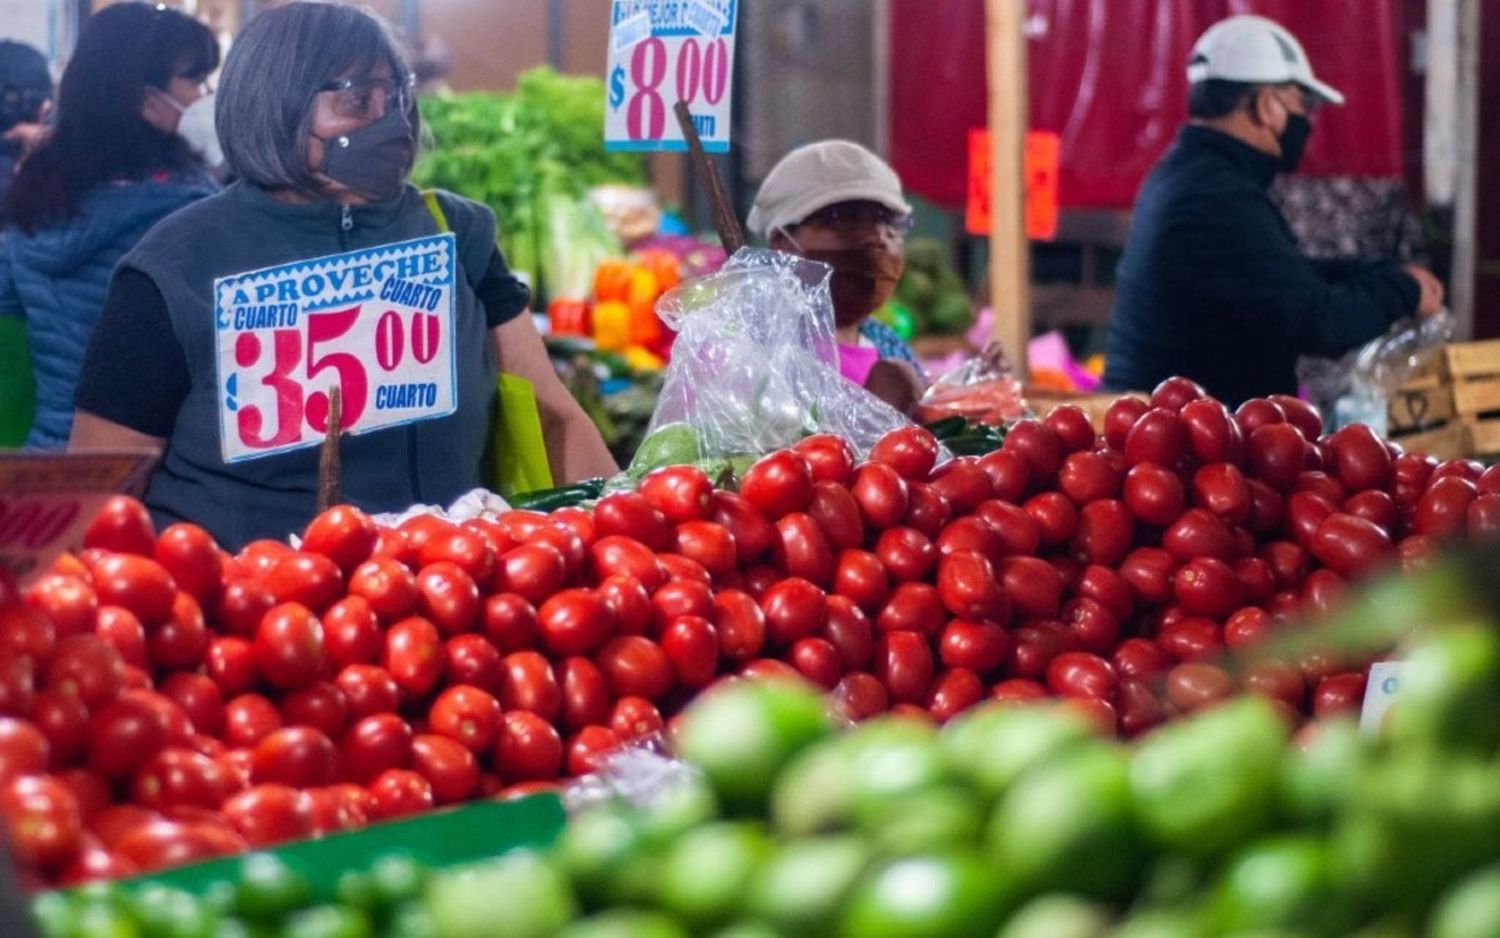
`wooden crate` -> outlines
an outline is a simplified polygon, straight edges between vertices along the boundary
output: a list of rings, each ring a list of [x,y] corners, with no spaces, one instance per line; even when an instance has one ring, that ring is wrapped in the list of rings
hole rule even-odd
[[[1500,413],[1500,339],[1479,342],[1459,343],[1448,346],[1445,351],[1446,366],[1452,382],[1455,410],[1467,419],[1490,413]]]
[[[1406,451],[1424,453],[1443,460],[1465,456],[1471,454],[1468,428],[1462,421],[1452,420],[1435,428],[1400,434],[1392,434],[1392,439],[1403,447]]]
[[[1148,401],[1149,395],[1136,392],[1070,392],[1027,386],[1024,390],[1024,397],[1031,411],[1043,417],[1057,406],[1072,405],[1080,407],[1089,418],[1096,432],[1102,432],[1105,416],[1110,406],[1121,397],[1133,397]]]

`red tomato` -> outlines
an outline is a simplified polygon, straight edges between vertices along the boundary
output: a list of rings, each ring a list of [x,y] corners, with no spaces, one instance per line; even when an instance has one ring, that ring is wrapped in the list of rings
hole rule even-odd
[[[410,698],[423,697],[438,684],[445,661],[441,635],[431,622],[419,616],[414,616],[393,624],[387,632],[383,665],[404,695]]]
[[[938,456],[938,444],[933,434],[920,426],[907,425],[888,432],[879,439],[871,450],[869,462],[888,465],[906,480],[921,480],[926,478],[932,470]]]
[[[953,619],[943,630],[939,643],[940,660],[945,667],[968,669],[982,676],[995,672],[1005,662],[1011,647],[1010,635],[999,624]]]
[[[371,815],[373,820],[384,820],[415,815],[431,810],[436,802],[432,784],[419,772],[393,768],[383,773],[368,786],[373,800]]]
[[[938,555],[934,546],[927,536],[910,527],[895,527],[882,532],[876,541],[875,553],[892,578],[898,583],[922,580],[929,576],[937,563]]]
[[[794,643],[789,650],[787,657],[792,666],[806,679],[824,690],[832,690],[838,682],[842,674],[842,665],[839,652],[829,641],[821,638],[803,638]]]
[[[466,685],[458,685],[447,689],[435,700],[428,714],[429,721],[432,731],[455,741],[476,753],[487,753],[494,744],[499,732],[502,716],[501,704],[493,695],[479,688]]]
[[[668,522],[674,525],[693,520],[706,520],[710,517],[711,507],[710,497],[713,487],[712,482],[704,472],[696,467],[679,465],[666,467],[649,472],[640,482],[639,491],[650,503],[662,513]]]
[[[599,770],[608,756],[621,746],[622,741],[611,729],[601,726],[590,726],[581,731],[567,742],[566,753],[566,767],[568,775],[575,776],[590,774]]]
[[[1145,638],[1128,638],[1114,649],[1111,659],[1115,669],[1122,677],[1147,681],[1164,672],[1170,667],[1171,661],[1158,645]]]
[[[308,791],[315,836],[362,828],[368,823],[370,810],[372,806],[369,794],[364,788],[350,784],[339,784]]]
[[[705,588],[713,586],[713,577],[697,562],[676,554],[663,554],[658,558],[668,585],[683,583],[697,584]]]
[[[656,554],[640,542],[631,537],[622,535],[608,535],[597,540],[591,549],[592,567],[595,577],[601,580],[609,576],[626,575],[636,578],[650,593],[666,579]]]
[[[643,697],[654,702],[663,698],[673,687],[673,673],[671,663],[660,646],[651,640],[638,636],[622,636],[607,643],[596,656],[595,660],[616,697],[631,696]]]
[[[1074,405],[1060,405],[1050,410],[1043,422],[1057,435],[1063,452],[1068,454],[1090,449],[1095,444],[1095,434],[1093,425],[1088,416],[1081,408]]]
[[[970,512],[982,502],[992,497],[993,486],[988,475],[980,466],[977,457],[961,456],[953,459],[933,472],[930,485],[931,489],[945,498],[949,504],[953,514],[962,516]]]
[[[481,535],[488,543],[496,558],[501,554],[515,547],[519,543],[504,526],[497,521],[486,518],[473,518],[462,522],[461,527],[466,530]],[[589,535],[587,542],[591,544],[594,538],[593,520],[590,514],[586,525],[580,523],[577,528],[581,537],[586,530]],[[562,520],[556,512],[553,519]]]
[[[1062,609],[1063,622],[1084,650],[1099,654],[1106,654],[1113,648],[1118,640],[1120,628],[1119,619],[1103,604],[1091,598],[1081,597],[1072,600]]]
[[[983,700],[985,687],[980,677],[971,670],[959,668],[950,670],[938,675],[930,688],[925,704],[932,716],[940,722],[946,722]]]
[[[1001,542],[993,527],[980,516],[970,516],[955,520],[941,532],[935,543],[939,556],[945,556],[957,552],[969,551],[978,553],[991,560],[998,560],[1002,555]],[[1013,506],[1005,506],[1018,511],[1029,524],[1031,519]]]
[[[122,697],[94,713],[90,721],[88,749],[91,769],[112,778],[129,778],[148,759],[167,743],[169,736],[168,720],[159,709],[139,699]]]
[[[357,664],[348,666],[341,670],[335,678],[335,685],[343,694],[347,709],[348,720],[356,720],[380,713],[393,713],[400,705],[400,690],[395,681],[386,670],[378,666]]]
[[[1241,524],[1249,518],[1252,507],[1251,495],[1247,480],[1236,466],[1228,463],[1215,463],[1200,467],[1194,475],[1192,481],[1194,504],[1208,510],[1228,524],[1234,525]]]
[[[1028,463],[1030,484],[1034,487],[1048,483],[1057,476],[1062,460],[1062,448],[1057,433],[1043,422],[1026,418],[1009,427],[1001,450],[1015,453]]]
[[[849,599],[866,612],[873,613],[881,607],[890,594],[890,584],[885,566],[875,554],[860,550],[845,550],[839,555],[834,576],[834,593]]]
[[[352,505],[339,505],[329,509],[313,519],[304,533],[302,549],[329,557],[346,575],[370,558],[375,549],[379,534],[374,521]]]
[[[1098,452],[1074,452],[1063,461],[1057,484],[1060,491],[1080,507],[1097,500],[1117,498],[1120,494],[1122,481],[1121,476],[1108,458]]]
[[[737,563],[736,547],[733,537],[725,527],[710,521],[691,521],[678,526],[675,531],[674,551],[697,562],[712,576],[722,576],[734,570]]]
[[[1079,511],[1067,497],[1057,492],[1043,492],[1025,502],[1024,509],[1036,525],[1041,544],[1049,547],[1061,545],[1070,541],[1078,530]]]
[[[170,617],[177,592],[175,584],[167,570],[154,560],[129,554],[110,554],[102,557],[92,568],[94,580],[94,592],[100,605],[122,606],[135,613],[147,627],[163,622]],[[62,634],[69,634],[72,629],[60,627]]]
[[[1041,544],[1041,529],[1037,521],[1029,511],[1013,504],[994,499],[980,505],[976,512],[977,519],[982,520],[994,534],[998,545],[994,554],[1000,557],[1010,555],[1030,556],[1037,553]],[[1058,506],[1038,510],[1046,514]]]
[[[1437,463],[1433,457],[1417,453],[1405,453],[1395,458],[1392,468],[1391,495],[1398,505],[1406,507],[1415,505],[1426,491]]]
[[[1072,543],[1073,555],[1083,563],[1114,565],[1120,563],[1129,552],[1135,540],[1134,519],[1124,503],[1116,499],[1103,499],[1085,505],[1079,515],[1077,530]]]
[[[1262,660],[1251,663],[1246,669],[1242,681],[1247,692],[1283,702],[1294,708],[1301,709],[1305,695],[1305,681],[1299,669],[1280,661]]]
[[[800,454],[791,450],[778,450],[763,457],[746,469],[740,481],[738,494],[773,521],[789,513],[803,511],[811,500],[813,493],[813,479],[807,462]]]
[[[449,684],[466,684],[493,691],[499,687],[503,672],[502,657],[494,644],[481,635],[461,635],[450,639],[445,646],[445,681]]]
[[[262,739],[282,726],[282,719],[279,712],[267,698],[258,694],[243,694],[228,701],[225,706],[224,727],[224,741],[234,748],[252,748]]]
[[[57,632],[51,620],[28,606],[12,602],[7,606],[0,607],[0,655],[14,659],[24,658],[39,671],[45,671],[57,647]],[[138,633],[132,627],[126,636],[132,647],[139,649],[143,643],[143,629]],[[119,610],[121,616],[138,627],[140,621],[124,610]],[[98,631],[104,632],[104,623],[100,621]]]
[[[1257,479],[1249,479],[1247,483],[1251,504],[1250,511],[1246,523],[1251,531],[1257,534],[1264,535],[1275,530],[1280,526],[1284,516],[1285,504],[1281,495],[1265,483]]]
[[[1084,652],[1070,652],[1057,655],[1048,665],[1046,672],[1047,687],[1058,695],[1072,697],[1090,697],[1107,701],[1113,697],[1116,683],[1115,671],[1109,662],[1096,655]]]
[[[854,672],[844,675],[831,694],[832,707],[843,717],[852,721],[861,721],[883,712],[889,707],[889,696],[883,684],[872,675],[864,672]]]
[[[546,601],[537,612],[542,645],[551,653],[559,656],[584,655],[592,652],[613,634],[613,623],[609,607],[594,590],[570,589],[557,593]]]
[[[95,634],[110,645],[115,650],[126,665],[144,669],[151,666],[145,629],[136,615],[123,607],[105,606],[98,611]]]
[[[410,764],[413,735],[410,725],[393,713],[382,713],[365,717],[354,724],[340,740],[339,753],[344,778],[365,785],[388,769],[405,767]]]
[[[0,788],[0,814],[9,832],[9,845],[15,858],[23,865],[36,869],[54,869],[72,859],[83,845],[83,822],[81,809],[72,791],[54,778],[43,776],[28,776],[7,780]]]
[[[979,466],[989,477],[992,484],[992,493],[994,498],[1013,503],[1021,500],[1028,490],[1031,474],[1030,463],[1017,453],[999,450],[980,457]]]
[[[752,660],[760,653],[766,639],[766,621],[761,608],[749,594],[739,590],[722,590],[714,598],[714,610],[712,619],[719,642],[719,655],[728,663],[734,664]]]
[[[1467,512],[1467,528],[1470,538],[1476,541],[1490,540],[1500,535],[1500,494],[1486,493],[1480,495],[1470,503]]]
[[[1301,433],[1292,425],[1285,423],[1270,423],[1259,427],[1250,434],[1247,448],[1249,468],[1253,476],[1282,491],[1290,489],[1303,469],[1306,442]]]
[[[1388,535],[1396,532],[1400,523],[1400,513],[1395,501],[1385,491],[1369,490],[1354,494],[1344,501],[1342,510],[1348,514],[1363,518],[1383,529]]]
[[[841,437],[831,434],[816,434],[802,439],[792,446],[792,450],[804,459],[815,481],[829,481],[846,485],[852,478],[855,455],[848,442]]]
[[[1440,539],[1462,536],[1467,530],[1467,514],[1470,506],[1478,497],[1478,490],[1474,483],[1466,479],[1451,475],[1435,480],[1417,503],[1411,526],[1411,532]]]
[[[1012,606],[1019,619],[1051,618],[1058,614],[1063,586],[1061,576],[1053,566],[1045,561],[1034,557],[1010,557],[1001,562],[998,571]]]
[[[924,583],[904,583],[897,586],[890,599],[876,616],[875,625],[880,632],[909,631],[926,636],[937,637],[948,619],[939,591],[931,585]]]
[[[483,610],[483,626],[486,635],[501,653],[534,648],[539,640],[539,627],[536,609],[524,598],[514,593],[498,593],[486,599]]]
[[[909,495],[906,481],[891,467],[882,463],[872,462],[860,466],[855,472],[851,493],[859,505],[862,517],[867,527],[882,530],[900,523],[907,513],[909,502]]]
[[[1187,511],[1163,533],[1162,546],[1177,558],[1184,561],[1199,557],[1210,557],[1226,561],[1234,559],[1239,549],[1234,537],[1221,520],[1209,512],[1199,507]]]
[[[207,603],[218,595],[224,584],[224,563],[217,545],[206,531],[197,525],[178,523],[166,528],[154,545],[153,557],[171,576],[179,589],[189,593],[201,602]]]
[[[1006,673],[1016,677],[1039,679],[1043,677],[1049,664],[1057,655],[1078,649],[1076,639],[1063,628],[1049,623],[1044,625],[1026,625],[1011,633],[1012,643]]]
[[[991,699],[1015,703],[1039,700],[1043,700],[1049,697],[1047,690],[1039,683],[1033,680],[1021,678],[1015,678],[996,683],[991,689],[990,695]]]
[[[1166,711],[1147,682],[1131,678],[1121,678],[1116,694],[1116,704],[1119,716],[1119,728],[1122,735],[1128,738],[1132,738],[1162,723],[1167,717]]]
[[[1299,398],[1288,395],[1277,394],[1270,396],[1269,400],[1280,408],[1284,414],[1286,421],[1299,429],[1308,440],[1316,440],[1323,432],[1322,418],[1314,406]]]
[[[1130,431],[1136,423],[1151,407],[1147,402],[1133,397],[1122,397],[1114,401],[1107,410],[1104,422],[1105,439],[1110,449],[1117,451],[1123,451]]]
[[[1176,474],[1153,463],[1141,463],[1132,467],[1124,481],[1124,503],[1136,517],[1149,524],[1165,527],[1180,518],[1185,506],[1185,494],[1182,483]]]
[[[28,721],[7,717],[0,717],[0,782],[23,775],[40,774],[46,772],[50,757],[50,747],[47,739],[37,727]]]
[[[611,616],[616,632],[620,634],[641,634],[647,631],[651,624],[653,616],[652,602],[643,585],[632,576],[616,575],[603,580],[595,592],[603,600]],[[536,628],[533,623],[531,636],[523,641],[522,636],[500,633],[506,640],[500,643],[503,650],[511,650],[506,646],[529,647],[535,644]],[[496,640],[496,632],[491,631],[491,639]],[[534,624],[536,618],[534,612],[530,618]]]
[[[344,693],[338,686],[326,681],[314,683],[287,697],[280,708],[286,725],[310,727],[331,738],[340,736],[348,723],[349,709]]]
[[[161,685],[161,692],[176,703],[186,713],[196,732],[217,736],[222,731],[224,719],[224,705],[222,692],[218,685],[205,675],[185,672],[179,672],[168,677]]]
[[[1366,687],[1366,674],[1358,672],[1352,672],[1333,675],[1322,679],[1315,688],[1312,699],[1312,714],[1319,719],[1325,719],[1336,715],[1357,713],[1363,703]]]
[[[459,565],[446,561],[437,561],[423,567],[416,580],[419,594],[418,614],[434,624],[443,635],[449,636],[468,631],[476,625],[480,611],[480,594],[474,579]]]
[[[694,615],[684,615],[676,618],[669,624],[660,637],[660,646],[671,666],[678,686],[697,689],[708,684],[714,676],[719,658],[719,643],[713,627],[707,619]]]
[[[785,516],[776,523],[778,539],[773,545],[772,554],[774,563],[789,576],[800,577],[820,586],[826,586],[832,581],[834,556],[828,541],[814,519],[805,513],[797,512]]]
[[[618,700],[605,720],[600,725],[607,724],[609,729],[624,743],[636,741],[662,731],[664,722],[659,710],[649,701],[639,697],[627,697]]]
[[[557,778],[562,768],[563,756],[563,745],[557,730],[543,718],[525,711],[515,711],[504,714],[493,756],[494,765],[502,778],[510,782],[531,781],[549,781]]]
[[[1192,401],[1183,406],[1180,415],[1186,434],[1188,450],[1199,463],[1237,462],[1241,458],[1243,447],[1243,432],[1223,404],[1213,399],[1204,398]]]
[[[962,618],[979,619],[1002,623],[1010,620],[1010,603],[997,580],[992,563],[981,554],[969,550],[946,555],[940,562],[937,579],[937,589],[943,605],[952,615]]]
[[[1367,572],[1390,556],[1394,550],[1393,542],[1385,531],[1366,519],[1346,514],[1335,513],[1328,516],[1319,526],[1310,541],[1309,550],[1318,561],[1334,571],[1347,575],[1355,575]]]
[[[514,593],[534,604],[542,602],[562,587],[567,575],[567,566],[563,556],[556,548],[546,544],[528,543],[508,551],[499,558],[492,586],[494,591]]]
[[[451,804],[468,799],[479,785],[480,769],[474,754],[467,748],[443,736],[427,734],[416,736],[413,741],[412,769],[428,783],[433,801],[437,804]],[[371,789],[378,797],[382,779],[378,779]]]
[[[239,638],[227,637],[211,640],[205,655],[205,672],[219,687],[224,696],[231,696],[247,692],[255,686],[259,676],[256,668],[254,646],[249,642]]]
[[[838,652],[844,671],[863,669],[868,666],[873,654],[874,641],[872,624],[863,611],[850,600],[842,596],[829,596],[827,602],[827,620],[821,636],[828,640]]]
[[[523,651],[510,654],[503,660],[504,668],[498,694],[500,702],[506,710],[518,709],[532,712],[550,721],[556,718],[562,706],[562,689],[548,660],[537,652]]]
[[[1267,561],[1257,557],[1243,557],[1236,561],[1233,566],[1235,573],[1241,584],[1248,602],[1257,603],[1267,601],[1276,591],[1277,587],[1274,570]]]
[[[738,564],[742,566],[748,565],[766,553],[772,546],[776,538],[775,531],[763,513],[738,494],[725,491],[716,491],[711,495],[712,520],[727,530],[733,540]]]
[[[152,556],[156,535],[149,514],[142,502],[124,495],[114,495],[109,498],[90,522],[85,530],[83,542],[84,547],[102,549],[113,552]]]
[[[339,753],[333,743],[323,732],[306,726],[295,726],[279,729],[267,735],[254,748],[251,778],[258,784],[277,783],[302,788],[333,784],[339,777]]]
[[[191,670],[201,664],[209,639],[201,608],[192,596],[180,591],[175,598],[172,616],[149,633],[147,643],[150,658],[160,668]]]
[[[712,615],[713,603],[713,592],[707,584],[694,581],[681,581],[668,584],[657,591],[651,602],[654,630],[658,633],[679,616],[692,615],[708,618]]]
[[[760,604],[765,617],[767,638],[774,644],[788,646],[800,638],[811,637],[825,626],[827,615],[827,596],[813,583],[798,577],[790,577],[771,586],[761,599]]]
[[[305,604],[285,602],[266,613],[257,631],[254,646],[256,664],[261,675],[275,687],[286,690],[299,688],[317,679],[325,663],[322,625]]]
[[[100,601],[94,588],[80,576],[58,573],[49,573],[41,577],[27,589],[24,595],[25,604],[43,616],[52,624],[56,636],[63,637],[94,632]],[[14,611],[6,614],[12,617],[21,617],[20,606],[13,606]]]
[[[321,618],[324,652],[329,663],[335,667],[342,667],[349,664],[373,663],[379,659],[384,647],[384,639],[378,618],[369,601],[358,595],[351,595],[330,606]]]
[[[1183,422],[1177,414],[1164,408],[1154,407],[1140,417],[1130,429],[1125,439],[1124,452],[1126,462],[1132,466],[1145,462],[1149,462],[1164,466],[1175,466],[1186,450],[1187,436]]]
[[[1236,688],[1233,679],[1224,669],[1208,664],[1191,662],[1178,665],[1169,672],[1166,682],[1166,691],[1169,702],[1181,712],[1191,712],[1209,707],[1226,699],[1234,693]]]
[[[1247,437],[1262,426],[1287,422],[1285,412],[1275,403],[1267,399],[1258,398],[1245,401],[1235,412],[1235,419]]]
[[[1182,410],[1187,404],[1205,397],[1207,392],[1199,385],[1190,379],[1175,375],[1160,382],[1152,392],[1150,403],[1153,408],[1162,408],[1176,413]]]
[[[921,482],[912,481],[908,483],[908,509],[902,523],[919,531],[930,538],[936,538],[953,515],[953,509],[947,498],[932,486]]]
[[[814,485],[812,497],[807,507],[807,512],[817,524],[832,548],[838,550],[857,548],[864,542],[864,527],[858,504],[847,488],[839,484],[821,480]]]
[[[1232,568],[1221,560],[1209,557],[1200,557],[1189,561],[1177,570],[1174,576],[1174,594],[1179,605],[1190,615],[1221,619],[1240,607],[1245,601],[1243,586]]]
[[[316,612],[320,612],[333,602],[345,594],[342,576],[338,567],[332,560],[319,554],[297,551],[283,556],[271,570],[266,579],[266,585],[278,603],[298,603]]]
[[[876,645],[873,673],[884,684],[894,701],[917,704],[924,702],[933,679],[934,665],[931,649],[924,635],[908,631],[894,631],[881,634]]]
[[[44,691],[36,695],[30,709],[29,722],[46,736],[48,760],[54,770],[75,762],[82,753],[87,742],[89,715],[87,708],[77,696],[53,691]],[[11,771],[3,764],[3,754],[0,754],[0,779]],[[5,745],[0,740],[0,749]]]
[[[1335,506],[1342,503],[1348,495],[1345,489],[1336,479],[1321,471],[1305,471],[1300,473],[1293,487],[1293,492],[1309,492],[1322,498]]]
[[[1216,657],[1224,651],[1219,626],[1210,620],[1197,617],[1185,617],[1169,624],[1163,625],[1157,635],[1156,642],[1160,648],[1177,661],[1195,661]]]
[[[1275,541],[1262,546],[1260,556],[1268,562],[1272,569],[1278,589],[1293,589],[1300,586],[1307,572],[1308,560],[1306,552],[1299,546],[1288,541]]]
[[[1369,489],[1385,489],[1391,481],[1393,459],[1384,442],[1365,424],[1353,424],[1341,428],[1334,433],[1329,441],[1333,457],[1333,467],[1343,485],[1354,493]]]
[[[253,580],[239,579],[225,584],[213,607],[213,621],[218,632],[245,638],[253,638],[262,618],[276,603],[269,590],[262,584]]]
[[[594,509],[595,532],[598,538],[614,535],[628,536],[641,542],[654,551],[666,550],[671,542],[671,527],[665,515],[644,496],[636,492],[612,493],[599,500]]]
[[[488,538],[477,532],[462,528],[455,529],[431,539],[418,551],[418,561],[422,567],[431,567],[438,564],[451,564],[475,581],[488,583],[493,578],[496,562],[495,553]],[[577,553],[582,554],[582,544],[572,529],[568,528],[564,539]],[[535,535],[540,538],[547,530],[543,529]],[[554,523],[555,528],[565,527]]]

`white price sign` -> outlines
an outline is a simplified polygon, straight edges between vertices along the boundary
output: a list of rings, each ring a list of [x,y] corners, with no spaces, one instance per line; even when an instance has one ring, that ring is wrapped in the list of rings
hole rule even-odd
[[[613,0],[607,68],[606,112],[604,133],[606,149],[680,151],[688,149],[672,109],[679,100],[687,104],[696,130],[707,152],[726,152],[729,145],[735,35],[739,0]]]
[[[248,272],[215,280],[216,351],[220,399],[221,454],[230,463],[320,444],[326,433],[330,404],[328,390],[336,384],[340,393],[340,426],[345,433],[356,434],[442,417],[456,411],[454,329],[455,237],[448,233]]]
[[[1378,733],[1401,687],[1404,663],[1396,661],[1374,663],[1370,669],[1360,716],[1360,730],[1370,736]]]
[[[23,584],[44,570],[59,553],[80,548],[87,525],[109,497],[118,492],[135,492],[141,487],[154,458],[146,453],[54,454],[7,453],[0,456],[0,567],[6,568]]]

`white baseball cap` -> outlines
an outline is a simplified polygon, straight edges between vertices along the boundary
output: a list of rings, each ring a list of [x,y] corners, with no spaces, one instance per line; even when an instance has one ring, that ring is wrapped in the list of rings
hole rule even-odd
[[[893,169],[878,156],[859,144],[844,140],[827,140],[802,146],[789,152],[770,171],[757,194],[747,219],[749,228],[766,238],[774,230],[798,224],[822,208],[846,201],[872,201],[898,213],[910,214],[911,207],[904,197],[900,181]]]
[[[1303,47],[1289,31],[1270,19],[1253,15],[1237,15],[1214,24],[1194,43],[1187,71],[1190,83],[1214,79],[1260,84],[1296,83],[1331,104],[1342,105],[1346,100],[1338,90],[1322,82],[1315,77]]]

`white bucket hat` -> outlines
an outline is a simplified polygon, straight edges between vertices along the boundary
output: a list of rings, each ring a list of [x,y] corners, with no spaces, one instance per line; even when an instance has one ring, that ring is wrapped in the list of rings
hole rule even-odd
[[[776,230],[797,224],[822,208],[846,201],[872,201],[902,214],[910,214],[911,207],[904,197],[900,181],[893,169],[875,154],[857,143],[843,140],[828,140],[802,146],[788,153],[770,171],[757,194],[747,219],[748,228],[764,237]]]
[[[1253,15],[1238,15],[1218,22],[1205,31],[1193,47],[1187,71],[1190,84],[1212,79],[1261,84],[1296,83],[1326,101],[1338,105],[1344,104],[1345,98],[1339,91],[1315,77],[1303,47],[1289,31],[1270,19]]]

